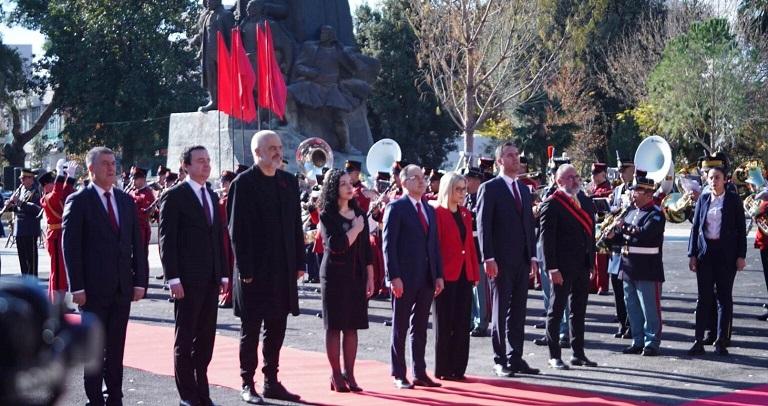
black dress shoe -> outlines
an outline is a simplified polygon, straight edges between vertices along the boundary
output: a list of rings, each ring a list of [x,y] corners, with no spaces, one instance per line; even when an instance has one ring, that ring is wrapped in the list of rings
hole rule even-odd
[[[768,312],[766,312],[766,313],[757,317],[758,320],[764,321],[768,321]]]
[[[540,338],[535,338],[533,341],[534,344],[538,346],[546,346],[548,345],[548,341],[546,337],[542,337]]]
[[[573,356],[570,360],[570,364],[574,366],[578,366],[595,367],[597,366],[597,363],[590,360],[584,356]]]
[[[514,371],[504,365],[496,364],[493,368],[495,374],[500,377],[514,377]]]
[[[264,404],[264,399],[255,391],[254,386],[250,385],[246,385],[242,387],[241,394],[241,400],[247,403],[252,404]]]
[[[475,337],[486,337],[489,335],[487,331],[487,328],[483,329],[475,327],[470,333],[470,336]]]
[[[566,338],[564,339],[559,340],[559,344],[561,348],[571,348],[570,341],[568,338]]]
[[[615,338],[622,338],[627,331],[628,329],[625,327],[620,327],[616,333],[614,335]]]
[[[536,323],[534,326],[534,328],[539,329],[545,329],[546,327],[546,322],[539,322],[541,323]]]
[[[551,358],[553,359],[549,359],[548,363],[550,368],[561,370],[566,370],[570,368],[559,358]]]
[[[288,391],[280,382],[276,381],[268,381],[264,383],[264,392],[263,390],[264,397],[268,398],[294,402],[298,401],[301,397]]]
[[[714,334],[708,334],[710,335],[706,335],[706,337],[700,342],[704,345],[713,345],[716,340],[716,338]]]
[[[714,350],[715,354],[723,356],[729,354],[729,353],[725,344],[717,340],[714,344]]]
[[[538,375],[540,372],[540,370],[529,366],[526,361],[520,359],[517,363],[516,369],[512,366],[514,365],[510,365],[510,369],[512,369],[516,373],[532,375]]]
[[[394,378],[394,386],[398,389],[413,389],[414,385],[405,378],[396,378],[398,377]]]
[[[657,349],[653,347],[645,347],[642,352],[642,356],[656,356],[660,355],[660,351]]]
[[[706,352],[704,346],[702,342],[698,340],[695,340],[693,346],[688,350],[687,354],[690,356],[697,356],[704,355]]]
[[[435,382],[430,378],[426,375],[422,375],[424,376],[416,377],[413,381],[413,386],[420,386],[434,388],[443,386],[442,385],[442,384]]]
[[[634,345],[627,347],[621,351],[624,354],[641,354],[643,351],[643,347],[639,346],[634,346]]]
[[[632,337],[631,329],[628,326],[622,337],[624,339],[631,339]]]

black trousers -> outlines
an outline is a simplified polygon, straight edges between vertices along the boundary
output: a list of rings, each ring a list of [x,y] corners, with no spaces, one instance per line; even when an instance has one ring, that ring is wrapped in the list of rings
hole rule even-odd
[[[37,243],[38,237],[32,236],[19,236],[15,238],[20,266],[21,271],[23,275],[28,275],[38,277],[38,260]]]
[[[703,259],[699,260],[696,274],[698,291],[698,299],[696,313],[695,339],[703,340],[705,331],[712,321],[711,308],[716,299],[717,305],[717,338],[726,345],[730,336],[733,314],[733,304],[732,293],[736,272],[736,263],[727,263],[722,254],[721,242],[717,240],[707,240],[708,247]]]
[[[434,287],[424,282],[419,286],[404,286],[404,291],[401,297],[392,299],[393,313],[391,347],[391,376],[398,378],[406,378],[407,371],[405,359],[405,352],[406,348],[405,341],[410,329],[411,357],[415,377],[423,377],[426,373],[425,351],[427,339],[427,328],[430,308],[434,295]],[[461,321],[466,322],[467,318]]]
[[[617,274],[611,274],[610,277],[615,300],[616,314],[621,328],[625,328],[629,325],[628,318],[625,301],[624,300],[623,281],[619,279]]]
[[[527,299],[530,267],[526,262],[516,266],[499,267],[499,275],[489,281],[492,299],[492,343],[494,354],[494,362],[499,365],[509,365],[516,369],[520,360],[522,359],[524,339],[524,326],[527,308]]]
[[[212,283],[204,286],[184,285],[184,298],[175,300],[174,305],[175,331],[174,356],[174,373],[177,388],[181,399],[192,404],[210,404],[207,370],[212,357],[216,330],[218,303],[218,285]]]
[[[566,303],[570,303],[569,327],[571,335],[571,346],[574,356],[584,357],[584,344],[585,316],[588,297],[589,281],[589,271],[585,269],[574,275],[564,275],[562,285],[553,285],[550,301],[550,307],[547,312],[546,333],[551,358],[561,358],[561,349],[559,343],[559,329]]]
[[[457,281],[445,282],[445,288],[434,300],[434,320],[433,324],[436,331],[435,350],[435,376],[463,376],[466,370],[469,356],[470,334],[470,324],[466,321],[470,319],[473,295],[472,291],[473,285],[467,280],[463,272]]]
[[[122,398],[123,360],[127,326],[130,310],[131,296],[123,294],[118,294],[110,298],[98,298],[88,295],[86,303],[81,309],[95,315],[103,326],[105,335],[103,365],[94,371],[86,371],[84,375],[84,389],[91,406],[105,405],[102,389],[102,383],[106,383],[107,393],[107,405],[116,404],[122,404]]]
[[[287,314],[278,314],[265,317],[250,316],[242,319],[239,351],[240,373],[243,385],[253,385],[255,372],[258,362],[258,354],[259,338],[263,324],[264,329],[262,354],[263,358],[263,365],[262,370],[266,381],[277,381],[280,350],[284,340],[287,321]]]
[[[768,249],[764,249],[760,251],[760,255],[763,268],[763,272],[766,285],[766,289],[768,289]]]

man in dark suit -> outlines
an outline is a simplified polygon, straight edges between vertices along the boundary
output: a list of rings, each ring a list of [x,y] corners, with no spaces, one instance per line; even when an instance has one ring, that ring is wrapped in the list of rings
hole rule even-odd
[[[175,333],[174,356],[174,375],[183,406],[211,405],[207,375],[207,369],[212,357],[216,328],[219,288],[225,289],[228,281],[224,276],[223,234],[222,223],[214,192],[206,182],[210,175],[210,158],[206,149],[200,145],[186,148],[182,156],[182,164],[189,175],[184,182],[169,189],[163,196],[160,210],[159,237],[160,253],[165,275],[174,299]]]
[[[490,280],[492,296],[492,339],[494,354],[494,371],[498,376],[511,377],[516,372],[528,374],[538,374],[540,370],[529,367],[522,357],[529,274],[538,271],[535,244],[535,224],[532,212],[532,197],[528,188],[518,181],[517,176],[520,166],[518,150],[513,143],[508,142],[497,147],[495,153],[497,164],[501,170],[499,176],[481,185],[478,194],[478,234],[485,271]]]
[[[444,283],[434,210],[422,198],[426,190],[426,179],[421,169],[415,165],[407,165],[399,175],[405,192],[404,196],[387,206],[384,222],[383,235],[383,251],[386,274],[394,296],[393,303],[391,365],[395,386],[401,389],[411,389],[416,385],[428,387],[437,387],[441,386],[426,375],[425,353],[427,328],[430,307],[433,299],[443,290]],[[411,355],[414,373],[414,383],[408,382],[405,361],[405,341],[410,325]]]
[[[40,233],[40,220],[39,215],[42,209],[40,205],[41,194],[35,182],[35,175],[30,169],[21,169],[19,193],[14,193],[6,204],[16,216],[13,231],[22,275],[38,276],[38,257],[37,244]]]
[[[260,131],[253,136],[251,144],[255,165],[242,173],[232,182],[228,196],[229,230],[235,258],[233,300],[235,315],[241,318],[240,363],[242,386],[241,398],[250,404],[264,402],[254,389],[254,378],[261,327],[264,326],[263,372],[265,377],[263,393],[265,397],[296,402],[300,397],[287,391],[277,379],[280,348],[283,342],[288,314],[299,315],[297,281],[304,273],[304,242],[301,219],[300,196],[296,177],[279,169],[282,164],[283,150],[280,137],[272,131]]]
[[[102,382],[106,383],[107,391],[106,405],[122,405],[123,354],[131,300],[136,301],[143,297],[147,286],[148,264],[138,225],[135,206],[131,197],[114,186],[116,179],[116,162],[114,153],[106,147],[95,147],[89,151],[86,157],[86,164],[90,174],[90,185],[67,197],[63,219],[63,249],[66,268],[74,303],[80,306],[81,310],[95,314],[105,329],[103,368],[94,371],[86,370],[84,378],[85,391],[91,405],[105,405],[105,400],[102,393]]]
[[[570,322],[572,357],[570,361],[573,366],[597,366],[584,355],[584,325],[590,275],[594,270],[595,247],[594,230],[595,209],[591,200],[580,192],[580,178],[572,165],[566,164],[557,169],[555,178],[559,189],[541,205],[541,237],[545,261],[553,286],[547,317],[547,339],[550,355],[549,366],[556,369],[568,369],[561,359],[561,349],[558,338],[561,323],[566,303],[570,300]]]

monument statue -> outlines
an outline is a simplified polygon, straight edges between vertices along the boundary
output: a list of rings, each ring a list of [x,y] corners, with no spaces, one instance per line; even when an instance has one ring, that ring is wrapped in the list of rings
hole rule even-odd
[[[289,103],[287,111],[289,122],[297,123],[299,113],[296,104],[309,109],[326,109],[331,115],[339,149],[344,152],[355,154],[360,152],[349,143],[349,132],[344,114],[351,112],[364,103],[371,90],[369,83],[355,77],[357,69],[354,59],[337,40],[334,28],[330,26],[323,26],[320,30],[320,41],[307,41],[303,44],[294,68],[295,78],[288,87]]]
[[[247,6],[247,16],[240,23],[243,45],[255,72],[257,72],[257,52],[256,33],[258,25],[262,23],[270,25],[276,58],[281,71],[285,77],[288,77],[293,61],[295,50],[295,41],[290,34],[277,20],[283,16],[287,15],[287,6],[276,3],[270,0],[250,0]]]
[[[197,110],[204,112],[217,109],[217,78],[218,74],[217,51],[217,34],[221,32],[228,48],[231,44],[231,30],[234,26],[235,22],[233,14],[222,6],[221,0],[202,0],[205,10],[198,21],[198,32],[190,41],[191,45],[200,47],[198,58],[200,58],[202,70],[202,85],[209,93],[209,102]]]

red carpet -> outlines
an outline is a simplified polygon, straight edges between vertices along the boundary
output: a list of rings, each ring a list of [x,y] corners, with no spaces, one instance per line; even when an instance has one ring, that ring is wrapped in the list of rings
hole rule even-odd
[[[468,382],[444,382],[443,387],[434,389],[398,390],[393,388],[388,365],[377,361],[358,360],[356,374],[358,382],[366,391],[356,394],[338,394],[329,390],[329,368],[325,354],[283,347],[281,354],[280,378],[287,388],[301,395],[304,402],[321,405],[364,405],[368,406],[405,404],[428,405],[506,405],[515,404],[540,406],[558,404],[632,405],[639,403],[576,390],[522,383],[511,380],[504,380],[470,376]],[[173,376],[173,362],[172,351],[174,332],[173,328],[152,326],[131,322],[128,329],[125,358],[125,366],[157,374]],[[217,336],[213,359],[209,369],[209,383],[240,390],[238,351],[238,341],[233,337]],[[257,370],[257,377],[262,377]]]
[[[768,405],[768,385],[763,385],[755,387],[717,396],[705,399],[701,399],[684,404],[683,406],[725,406]]]

